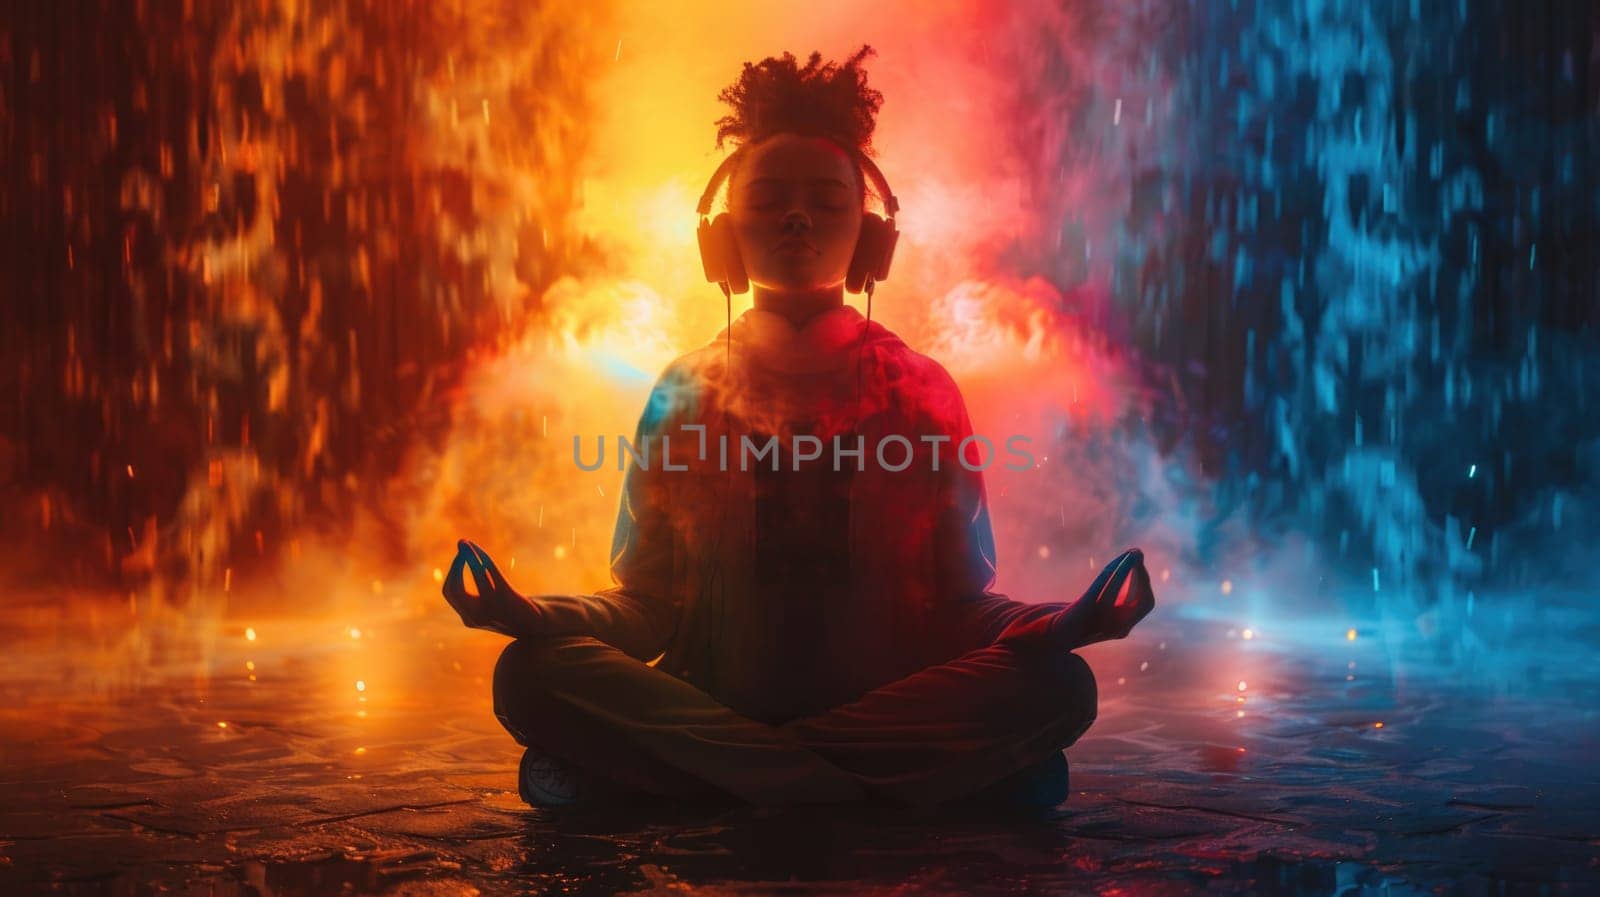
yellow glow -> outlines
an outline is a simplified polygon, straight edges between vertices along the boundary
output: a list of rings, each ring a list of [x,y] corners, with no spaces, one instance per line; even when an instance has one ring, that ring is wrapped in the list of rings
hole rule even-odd
[[[249,641],[255,641],[257,638],[257,632],[251,627],[247,627],[245,631],[245,638]]]
[[[1224,580],[1221,584],[1221,591],[1223,595],[1227,595],[1231,594],[1233,587],[1231,580]]]
[[[1354,641],[1357,636],[1357,629],[1352,628],[1347,631],[1346,636],[1347,640]]]
[[[1247,689],[1247,684],[1244,680],[1240,680],[1237,685],[1237,689],[1242,692]]]
[[[366,688],[365,680],[356,680],[355,687],[358,692],[364,692]]]

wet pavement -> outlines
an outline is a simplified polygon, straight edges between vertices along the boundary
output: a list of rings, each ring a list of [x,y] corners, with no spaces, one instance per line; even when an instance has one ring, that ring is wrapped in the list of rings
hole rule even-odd
[[[1568,663],[1548,657],[1497,681],[1434,670],[1379,637],[1351,637],[1339,622],[1303,622],[1258,634],[1169,608],[1127,642],[1086,648],[1103,696],[1098,723],[1071,751],[1072,799],[1047,819],[1018,820],[882,809],[774,811],[663,806],[555,811],[524,808],[515,796],[516,747],[492,719],[486,682],[502,639],[462,629],[433,608],[328,620],[229,619],[179,632],[117,622],[120,609],[105,610],[94,633],[128,630],[121,639],[65,634],[59,618],[38,610],[5,626],[0,681],[0,894],[144,895],[778,894],[1600,894],[1600,793],[1593,661]]]

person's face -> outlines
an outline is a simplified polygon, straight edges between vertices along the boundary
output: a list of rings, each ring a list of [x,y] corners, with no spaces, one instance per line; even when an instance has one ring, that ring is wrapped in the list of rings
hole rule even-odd
[[[843,149],[824,139],[781,133],[752,146],[737,168],[731,183],[729,212],[735,238],[752,284],[776,292],[829,289],[844,281],[862,223],[863,205],[855,164]]]

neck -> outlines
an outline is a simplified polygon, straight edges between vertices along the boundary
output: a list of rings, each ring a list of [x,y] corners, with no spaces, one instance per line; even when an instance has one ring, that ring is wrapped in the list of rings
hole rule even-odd
[[[782,315],[798,330],[809,320],[817,315],[844,306],[843,284],[827,288],[808,291],[776,291],[753,285],[754,308]]]

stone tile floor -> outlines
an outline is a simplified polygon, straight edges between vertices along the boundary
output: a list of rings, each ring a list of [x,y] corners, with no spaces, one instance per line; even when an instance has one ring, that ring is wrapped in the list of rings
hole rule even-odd
[[[876,809],[818,811],[696,810],[668,806],[558,811],[526,809],[515,797],[516,748],[492,718],[486,682],[502,639],[462,629],[431,610],[379,621],[356,633],[343,620],[230,620],[176,634],[146,626],[111,647],[30,622],[0,627],[0,894],[148,895],[764,894],[1600,894],[1600,807],[1592,634],[1568,656],[1591,659],[1579,666],[1548,656],[1494,683],[1434,670],[1376,636],[1347,639],[1341,623],[1303,623],[1244,639],[1240,629],[1174,611],[1152,618],[1130,641],[1085,649],[1102,685],[1099,722],[1071,751],[1073,797],[1049,819],[1022,821]]]

